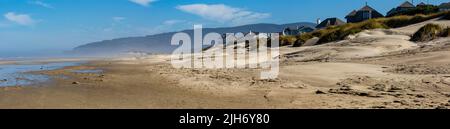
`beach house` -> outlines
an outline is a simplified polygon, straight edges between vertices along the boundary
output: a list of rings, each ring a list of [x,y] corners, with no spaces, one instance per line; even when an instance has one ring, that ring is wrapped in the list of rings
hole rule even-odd
[[[352,23],[359,22],[374,18],[384,17],[383,15],[376,10],[371,7],[370,6],[366,4],[365,6],[358,10],[355,10],[349,13],[345,18],[347,19],[347,23]]]
[[[390,10],[387,14],[387,16],[392,16],[396,14],[410,10],[416,8],[416,6],[415,5],[408,1],[407,1],[403,3],[397,7]],[[420,5],[422,6],[426,6],[427,5],[422,2]]]
[[[423,2],[419,3],[416,7],[423,7],[431,5],[432,4],[427,4]]]
[[[288,27],[283,30],[282,35],[286,36],[291,35],[298,35],[304,33],[311,32],[315,30],[314,28],[306,26],[299,26],[295,27]]]
[[[327,28],[325,27],[340,25],[344,24],[346,23],[338,18],[327,18],[327,19],[323,21],[315,27],[318,29]]]
[[[446,3],[443,3],[440,5],[439,6],[440,11],[450,11],[450,2]]]

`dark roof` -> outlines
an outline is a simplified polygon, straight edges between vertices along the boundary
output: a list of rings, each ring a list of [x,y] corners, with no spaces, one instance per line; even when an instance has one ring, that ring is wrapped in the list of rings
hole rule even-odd
[[[285,30],[287,29],[292,30],[296,30],[298,28],[294,27],[286,27]]]
[[[301,27],[297,26],[290,26],[285,28],[286,29],[292,30],[296,30]]]
[[[367,5],[365,6],[359,10],[357,11],[377,11],[371,7]]]
[[[355,16],[357,13],[356,9],[355,11],[354,9],[353,11],[349,13],[346,17]]]
[[[450,2],[446,3],[442,3],[440,6],[439,4],[439,8],[450,8]]]
[[[308,28],[315,29],[313,27],[305,26],[301,26],[300,29],[303,29]]]
[[[317,24],[316,28],[322,28],[335,25],[341,25],[347,23],[337,18],[328,18],[322,22],[318,25]]]
[[[301,31],[303,31],[308,29],[313,30],[315,30],[315,28],[307,26],[303,26],[298,29]]]
[[[399,6],[397,7],[406,8],[414,8],[415,6],[413,4],[408,1],[405,2]]]
[[[423,2],[420,3],[416,6],[425,6],[428,5]]]
[[[286,27],[285,30],[287,29],[292,30],[300,30],[310,28],[311,29],[315,29],[315,28],[308,26],[288,26],[290,27]]]
[[[349,18],[357,15],[359,11],[360,12],[367,12],[365,11],[370,12],[375,13],[375,14],[383,16],[383,15],[376,10],[371,7],[367,5],[366,5],[360,9],[356,11],[355,10],[348,14],[345,18]]]
[[[358,9],[358,13],[360,11],[367,11],[372,12],[378,14],[382,16],[382,14],[378,12],[378,11],[367,5],[365,6],[359,10]]]

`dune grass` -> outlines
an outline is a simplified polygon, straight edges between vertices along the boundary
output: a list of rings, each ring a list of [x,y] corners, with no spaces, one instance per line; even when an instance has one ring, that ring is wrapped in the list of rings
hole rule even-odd
[[[311,33],[307,33],[303,34],[296,36],[296,40],[297,39],[293,45],[293,47],[299,47],[303,45],[306,41],[314,37]]]
[[[323,31],[321,35],[320,33],[318,44],[321,44],[336,41],[342,40],[346,38],[347,36],[358,33],[364,30],[372,29],[385,28],[390,28],[384,24],[380,22],[375,19],[371,19],[363,22],[357,23],[350,23],[340,26],[332,27],[325,29],[329,31]]]
[[[450,28],[446,28],[442,30],[444,31],[441,32],[441,37],[450,37]]]
[[[289,46],[294,44],[297,40],[296,36],[280,36],[280,46]]]
[[[446,13],[443,17],[442,19],[446,20],[450,20],[450,13]]]
[[[412,36],[411,41],[429,41],[437,38],[441,36],[441,32],[443,32],[443,29],[439,26],[441,25],[433,24],[427,24],[421,28]]]
[[[280,36],[285,38],[280,41],[284,41],[283,45],[291,45],[294,47],[299,47],[308,40],[314,37],[320,38],[317,44],[323,44],[343,40],[350,35],[358,33],[364,30],[376,29],[383,28],[381,29],[395,28],[402,27],[422,22],[436,18],[450,16],[450,12],[438,12],[440,13],[435,13],[427,15],[419,14],[412,16],[403,15],[383,18],[372,19],[365,21],[357,23],[348,23],[343,25],[337,26],[331,26],[324,29],[317,30],[309,33],[304,33],[300,35],[296,36]]]
[[[388,15],[387,17],[397,16],[404,15],[411,15],[409,16],[420,14],[426,14],[426,15],[435,13],[439,12],[439,7],[437,6],[432,5],[428,5],[426,6],[422,6],[415,8],[404,11],[399,12]]]
[[[415,33],[411,39],[411,41],[422,42],[426,41],[430,41],[436,39],[440,37],[450,37],[450,29],[449,27],[445,28],[442,28],[440,25],[436,24],[427,24],[421,28]]]

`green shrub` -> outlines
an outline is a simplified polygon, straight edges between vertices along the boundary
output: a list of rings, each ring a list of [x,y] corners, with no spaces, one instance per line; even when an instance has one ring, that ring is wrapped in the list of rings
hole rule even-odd
[[[446,20],[450,20],[450,13],[449,12],[445,13],[445,14],[442,19]]]
[[[415,33],[411,39],[411,41],[429,41],[437,38],[441,35],[442,29],[439,25],[435,24],[427,24],[421,28]]]
[[[328,32],[321,35],[319,40],[317,44],[321,44],[336,41],[345,39],[348,36],[354,34],[356,34],[364,30],[371,29],[386,28],[390,28],[383,23],[377,20],[373,19],[374,20],[370,20],[358,23],[349,23],[338,27],[333,30],[331,30]]]
[[[411,24],[410,19],[411,21],[411,16],[397,16],[395,17],[383,19],[384,24],[392,28],[394,28],[406,26]],[[423,20],[421,19],[415,19],[418,20]]]
[[[370,20],[368,21],[361,26],[361,29],[365,30],[368,29],[374,29],[383,28],[385,29],[390,28],[388,26],[383,23],[380,22],[375,20]]]
[[[293,47],[299,47],[301,46],[308,41],[308,40],[313,38],[314,36],[310,33],[304,33],[300,35],[299,35],[295,38],[297,38],[297,40],[293,45]]]
[[[319,41],[316,43],[321,44],[331,42],[339,40],[342,40],[339,35],[340,35],[340,31],[335,31],[327,33],[326,33],[320,37]]]
[[[426,15],[439,12],[439,8],[436,6],[431,5],[427,6],[423,6],[412,9],[406,10],[407,11],[402,11],[397,13],[393,13],[393,14],[386,16],[388,17],[404,15],[408,15],[412,16],[413,15],[422,14]]]
[[[280,36],[280,46],[288,46],[293,45],[296,41],[297,40],[295,36]]]
[[[441,12],[439,13],[430,14],[428,15],[418,14],[414,16],[407,16],[405,15],[392,17],[381,19],[380,21],[384,22],[388,27],[395,28],[402,27],[422,22],[436,18],[443,16],[449,13],[445,12]]]
[[[441,12],[437,13],[432,13],[427,15],[421,14],[423,13],[418,13],[412,16],[404,15],[382,18],[373,19],[362,22],[356,23],[348,23],[343,25],[337,26],[331,26],[324,29],[317,30],[306,34],[309,34],[304,37],[298,35],[295,40],[289,39],[280,40],[286,45],[294,44],[294,46],[300,46],[307,41],[302,38],[308,39],[314,37],[320,38],[317,44],[322,44],[342,40],[346,38],[347,36],[358,33],[364,30],[372,29],[385,28],[385,29],[390,28],[395,28],[402,27],[422,22],[436,18],[443,17],[441,16],[447,17],[450,21],[450,12]]]
[[[416,15],[411,18],[409,23],[417,23],[422,22],[426,20],[428,20],[427,16],[422,14],[418,14]]]
[[[450,37],[450,28],[448,28],[444,29],[441,33],[441,36],[444,37]]]
[[[311,34],[315,37],[321,37],[327,33],[328,33],[335,30],[336,29],[321,29],[319,30],[313,31]]]

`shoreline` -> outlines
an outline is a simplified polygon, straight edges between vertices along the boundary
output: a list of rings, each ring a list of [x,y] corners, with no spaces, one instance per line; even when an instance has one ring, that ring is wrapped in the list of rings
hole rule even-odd
[[[92,61],[88,63],[77,66],[69,66],[61,69],[46,71],[36,71],[30,73],[37,74],[44,74],[53,77],[52,81],[28,86],[20,86],[4,87],[0,88],[0,108],[94,108],[187,108],[220,108],[225,106],[238,108],[253,107],[241,102],[237,103],[233,102],[230,103],[218,101],[224,96],[217,96],[183,87],[179,87],[177,81],[160,75],[161,73],[149,71],[141,68],[136,69],[134,66],[148,67],[156,64],[151,63],[149,64],[131,64],[132,67],[125,65],[131,65],[118,61],[109,61]],[[85,73],[74,73],[69,71],[81,69],[101,69],[105,72],[101,74]],[[123,76],[124,72],[134,71],[134,75]],[[68,78],[57,78],[61,75],[70,77]],[[18,101],[25,104],[13,104]],[[191,93],[186,94],[186,90],[191,90]],[[200,103],[210,103],[205,106]],[[16,96],[15,94],[24,95],[22,96]],[[134,83],[128,81],[133,79]],[[237,98],[232,96],[226,96],[232,98]],[[72,83],[77,81],[77,84]]]

